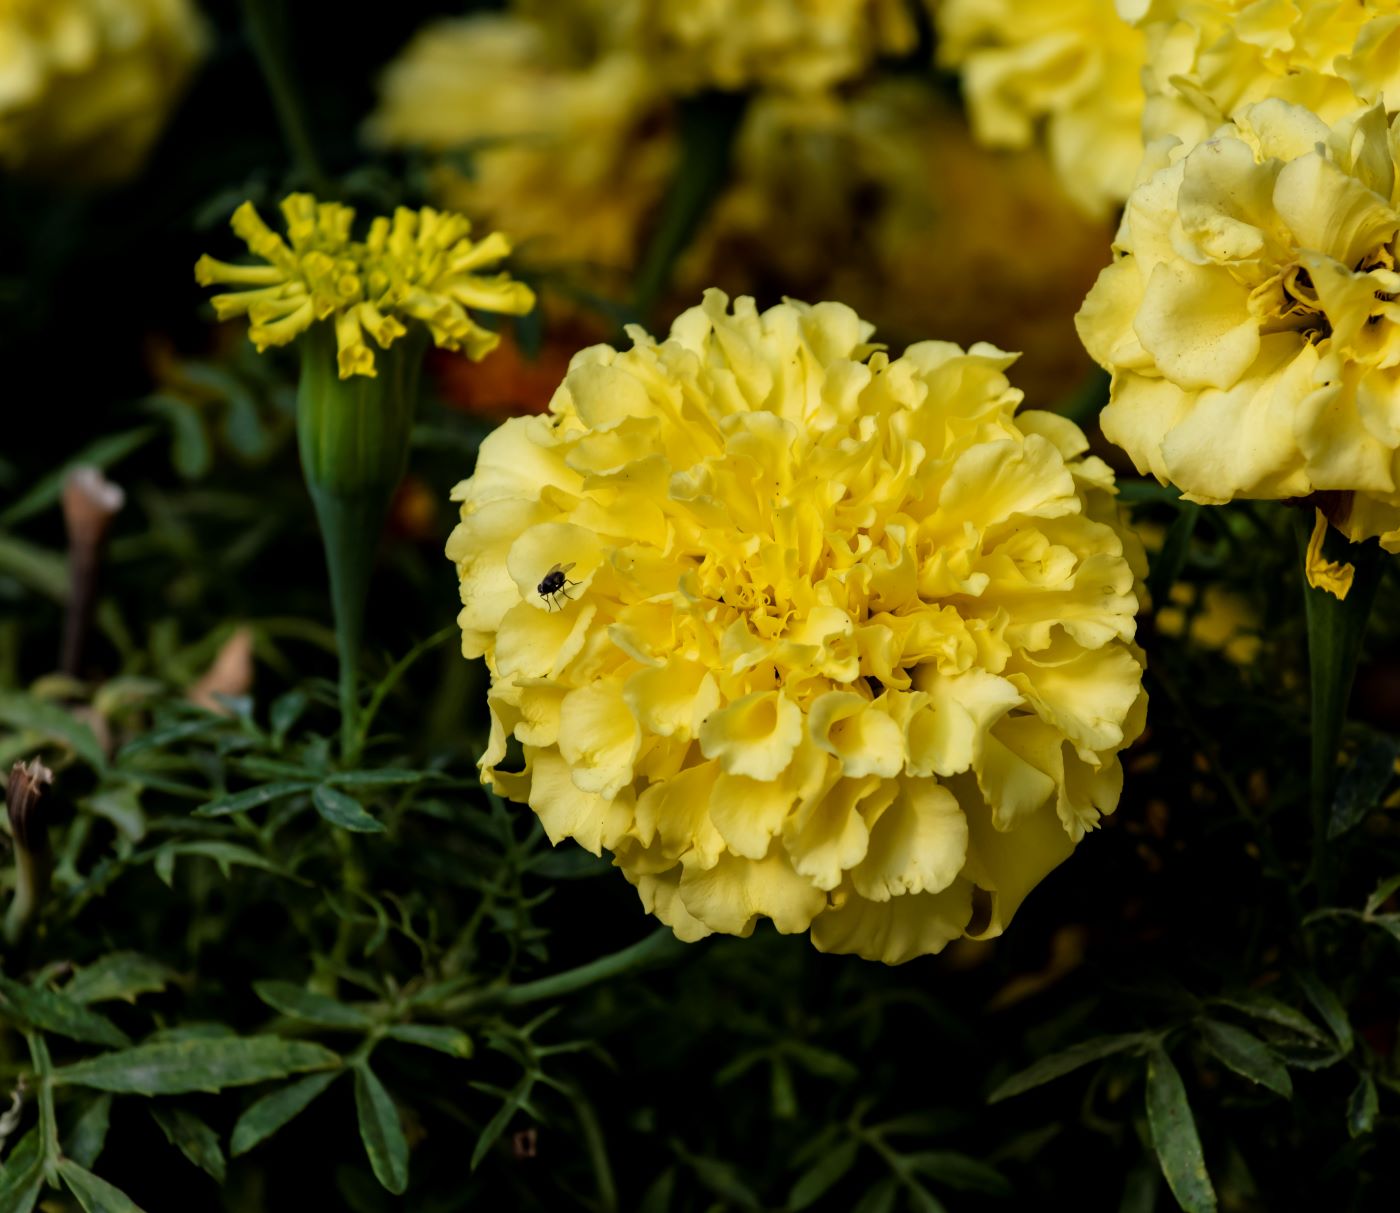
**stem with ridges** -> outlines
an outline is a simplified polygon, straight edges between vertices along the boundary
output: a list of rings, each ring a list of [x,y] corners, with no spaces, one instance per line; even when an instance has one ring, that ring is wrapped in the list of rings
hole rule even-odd
[[[1311,747],[1310,803],[1313,838],[1312,873],[1323,901],[1329,895],[1328,832],[1331,803],[1336,779],[1337,758],[1364,634],[1387,557],[1375,539],[1353,544],[1329,527],[1322,554],[1329,560],[1350,563],[1356,571],[1346,599],[1338,599],[1326,590],[1314,588],[1303,579],[1309,655]],[[1311,511],[1299,511],[1295,521],[1300,553],[1305,560],[1311,528]]]

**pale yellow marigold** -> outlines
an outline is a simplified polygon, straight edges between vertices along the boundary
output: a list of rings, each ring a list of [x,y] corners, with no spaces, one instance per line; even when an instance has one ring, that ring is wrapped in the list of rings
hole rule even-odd
[[[414,148],[441,155],[432,175],[435,199],[489,225],[506,224],[525,245],[524,253],[536,261],[577,262],[609,268],[630,268],[648,215],[671,177],[674,148],[665,101],[649,66],[629,54],[616,51],[588,57],[545,23],[510,13],[436,22],[425,27],[383,74],[380,105],[365,130],[371,142],[381,147]]]
[[[0,169],[85,182],[115,181],[138,170],[206,47],[205,28],[191,0],[0,0]]]
[[[1191,500],[1218,504],[1237,497],[1288,499],[1328,490],[1346,495],[1328,515],[1353,540],[1379,535],[1389,550],[1400,550],[1400,409],[1400,276],[1395,269],[1398,231],[1397,135],[1379,106],[1330,126],[1309,111],[1278,100],[1245,108],[1239,119],[1187,153],[1183,145],[1158,144],[1156,165],[1128,201],[1115,248],[1117,258],[1101,275],[1077,319],[1089,353],[1113,374],[1111,401],[1101,416],[1104,433],[1127,451],[1139,469],[1178,486]]]
[[[746,935],[761,916],[788,933],[810,930],[816,947],[896,963],[941,949],[951,938],[1000,934],[1026,895],[1118,801],[1122,777],[1117,753],[1140,732],[1145,706],[1134,634],[1140,550],[1119,525],[1111,474],[1072,423],[1048,413],[1014,413],[1021,398],[1002,374],[1014,355],[925,341],[894,360],[869,341],[872,329],[845,305],[788,303],[764,312],[713,290],[679,317],[664,344],[633,328],[631,350],[599,346],[578,353],[547,415],[509,420],[483,443],[474,475],[454,490],[463,516],[447,547],[461,577],[463,653],[488,658],[493,736],[480,764],[491,787],[534,808],[553,842],[570,836],[595,853],[609,849],[650,910],[688,941],[716,932]],[[507,757],[512,737],[521,745],[523,768]]]
[[[906,0],[684,0],[538,0],[526,6],[554,21],[573,17],[577,27],[609,45],[633,53],[653,73],[661,89],[685,94],[705,89],[737,90],[753,87],[772,87],[801,92],[819,91],[863,74],[880,55],[905,55],[917,45],[917,33]]]
[[[531,290],[505,273],[483,274],[512,251],[507,237],[496,231],[477,243],[469,238],[471,223],[461,215],[399,207],[392,218],[374,217],[363,240],[353,237],[354,209],[341,204],[319,202],[309,194],[292,194],[282,202],[287,238],[270,229],[250,202],[243,203],[232,216],[231,227],[263,264],[236,265],[201,256],[194,270],[200,285],[223,284],[244,288],[212,297],[220,320],[246,314],[251,322],[248,334],[259,350],[291,342],[318,321],[334,321],[340,378],[377,375],[369,336],[384,350],[406,334],[409,322],[425,326],[435,345],[480,359],[499,344],[499,335],[480,326],[468,309],[517,315],[529,312],[535,303]]]
[[[1271,98],[1305,106],[1330,123],[1368,102],[1382,101],[1392,111],[1400,106],[1400,0],[1118,0],[1119,13],[1142,29],[1147,40],[1145,82],[1147,96],[1144,129],[1148,141],[1170,133],[1192,146],[1248,105]]]
[[[1129,194],[1141,156],[1143,34],[1119,18],[1112,0],[932,0],[933,15],[939,32],[939,64],[960,71],[971,120],[978,138],[993,147],[1030,147],[1041,131],[1063,188],[1087,213],[1106,216]]]

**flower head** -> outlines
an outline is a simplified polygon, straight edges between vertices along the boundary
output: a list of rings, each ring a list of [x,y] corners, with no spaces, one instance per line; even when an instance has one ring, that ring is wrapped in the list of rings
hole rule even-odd
[[[1117,0],[1120,13],[1143,31],[1146,41],[1144,136],[1149,140],[1172,134],[1192,146],[1247,106],[1271,98],[1305,106],[1331,123],[1365,103],[1381,101],[1392,111],[1400,106],[1400,76],[1394,65],[1400,43],[1400,0],[1291,0],[1287,3],[1257,3],[1253,0]]]
[[[368,138],[378,146],[415,148],[443,156],[432,176],[434,198],[488,224],[507,222],[535,260],[577,262],[609,269],[630,268],[646,218],[663,193],[672,165],[674,148],[664,100],[650,67],[629,53],[611,51],[580,59],[576,47],[545,23],[516,14],[481,15],[432,23],[421,30],[383,75],[380,104],[367,126]],[[470,158],[470,173],[459,168],[462,155]]]
[[[1128,202],[1115,247],[1117,259],[1103,271],[1077,319],[1089,353],[1114,374],[1111,401],[1101,417],[1105,435],[1125,449],[1137,465],[1199,502],[1218,503],[1237,498],[1289,499],[1329,491],[1345,495],[1328,516],[1353,541],[1379,535],[1388,550],[1400,550],[1400,433],[1392,407],[1400,386],[1400,275],[1395,269],[1400,221],[1395,134],[1379,106],[1330,125],[1301,107],[1274,100],[1254,105],[1195,149],[1158,147],[1155,171],[1140,184]]]
[[[534,306],[533,292],[504,273],[480,274],[510,253],[510,241],[497,231],[476,243],[469,238],[470,222],[462,216],[426,208],[416,211],[398,207],[392,219],[376,216],[363,240],[353,239],[354,210],[341,204],[321,202],[306,194],[292,194],[281,205],[287,228],[286,239],[268,227],[251,203],[244,202],[233,214],[232,227],[262,265],[232,265],[203,255],[194,269],[200,285],[223,284],[246,288],[212,297],[220,320],[246,314],[251,321],[249,335],[260,351],[271,345],[285,345],[319,321],[334,319],[340,378],[377,373],[367,334],[384,350],[407,332],[406,322],[422,323],[437,346],[481,358],[495,347],[500,337],[476,323],[468,308],[522,315]]]
[[[137,171],[206,48],[205,28],[191,0],[1,0],[0,5],[0,169],[84,182],[116,181]]]
[[[938,29],[940,64],[960,71],[972,122],[978,138],[992,147],[1029,147],[1041,129],[1063,188],[1089,215],[1106,216],[1129,193],[1141,155],[1143,35],[1118,17],[1112,0],[930,0]]]
[[[481,767],[494,788],[533,807],[553,842],[570,836],[597,854],[608,848],[649,909],[687,940],[718,932],[746,935],[761,915],[785,932],[809,931],[817,947],[896,963],[938,949],[961,934],[998,935],[1027,893],[1117,801],[1122,779],[1117,753],[1140,732],[1145,704],[1134,627],[1140,551],[1118,523],[1111,474],[1073,424],[1051,414],[1015,412],[1020,396],[1002,374],[1014,358],[991,347],[922,342],[894,360],[869,340],[872,330],[844,305],[787,303],[764,312],[712,290],[659,343],[635,328],[630,351],[596,346],[577,355],[547,415],[509,420],[483,443],[474,475],[454,490],[463,516],[447,547],[461,577],[463,653],[488,658],[493,732]],[[523,770],[505,769],[510,737],[523,748]]]

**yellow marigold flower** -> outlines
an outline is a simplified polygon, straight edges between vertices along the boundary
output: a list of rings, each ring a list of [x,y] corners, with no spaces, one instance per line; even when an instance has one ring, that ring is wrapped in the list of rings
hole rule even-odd
[[[685,0],[566,0],[538,0],[529,7],[558,21],[558,9],[573,10],[576,19],[592,35],[637,55],[667,92],[689,93],[705,89],[739,90],[759,85],[801,92],[816,92],[860,75],[878,56],[907,54],[917,44],[917,31],[904,0]]]
[[[462,515],[446,549],[461,576],[463,653],[488,658],[493,736],[480,764],[492,787],[532,806],[553,842],[570,836],[597,854],[607,848],[650,910],[688,941],[714,932],[747,935],[762,916],[787,933],[810,931],[817,948],[897,963],[941,949],[951,938],[1000,934],[1027,893],[1119,799],[1122,774],[1117,754],[1143,727],[1142,658],[1133,643],[1141,551],[1119,523],[1111,473],[1072,423],[1051,414],[1015,411],[1021,397],[1002,374],[1015,358],[990,346],[921,342],[894,359],[869,341],[873,330],[844,305],[787,303],[760,314],[751,301],[709,291],[660,344],[634,327],[630,351],[597,346],[577,354],[546,415],[509,420],[483,443],[474,475],[453,490]],[[522,746],[523,770],[503,769],[511,737]]]
[[[1400,362],[1400,275],[1396,271],[1397,208],[1396,135],[1379,106],[1330,125],[1305,109],[1272,99],[1254,106],[1195,149],[1156,144],[1149,174],[1130,197],[1115,246],[1117,258],[1101,275],[1077,318],[1087,350],[1113,375],[1111,399],[1101,418],[1105,434],[1127,451],[1139,469],[1178,486],[1189,499],[1216,505],[1237,497],[1288,499],[1328,490],[1346,495],[1332,520],[1353,541],[1379,535],[1387,550],[1400,550],[1399,432],[1393,413]]]
[[[137,171],[206,48],[205,28],[190,0],[0,0],[0,169],[87,182],[117,181]]]
[[[1117,0],[1121,14],[1142,29],[1147,40],[1145,84],[1147,96],[1143,130],[1148,141],[1170,133],[1192,146],[1248,105],[1273,98],[1304,106],[1331,123],[1366,103],[1381,101],[1392,111],[1400,107],[1400,76],[1395,73],[1395,57],[1400,44],[1400,0],[1214,0]]]
[[[1064,190],[1089,214],[1106,217],[1129,193],[1142,153],[1143,92],[1140,77],[1144,61],[1144,35],[1120,19],[1111,0],[930,0],[939,35],[939,63],[960,72],[972,123],[978,138],[992,147],[1030,147],[1041,130]]]
[[[499,335],[480,326],[467,309],[519,315],[533,308],[534,293],[505,273],[481,274],[511,252],[509,240],[497,231],[476,243],[469,238],[470,223],[465,217],[424,208],[419,211],[399,207],[392,218],[374,217],[363,241],[353,238],[354,210],[341,204],[318,202],[308,194],[290,194],[281,205],[287,228],[286,239],[268,227],[251,203],[245,202],[233,214],[231,227],[263,265],[232,265],[203,255],[194,267],[200,285],[223,284],[246,288],[212,297],[220,320],[246,314],[250,321],[249,335],[259,350],[289,343],[317,322],[333,319],[340,377],[376,376],[375,357],[365,334],[385,350],[407,332],[406,321],[423,324],[436,345],[481,359],[499,343]]]
[[[469,157],[471,172],[464,172],[445,154],[433,172],[434,199],[490,226],[507,223],[536,261],[572,261],[610,269],[630,268],[647,215],[662,195],[672,169],[674,146],[664,101],[651,68],[632,55],[614,51],[582,59],[572,42],[545,24],[517,15],[492,14],[431,23],[418,34],[382,76],[380,105],[365,129],[370,142],[382,147],[414,148]]]

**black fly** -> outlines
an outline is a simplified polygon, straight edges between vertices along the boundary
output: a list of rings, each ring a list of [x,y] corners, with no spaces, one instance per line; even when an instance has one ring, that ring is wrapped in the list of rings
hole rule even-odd
[[[559,605],[559,598],[571,599],[565,591],[567,587],[580,584],[567,578],[566,574],[575,566],[574,561],[567,564],[555,564],[545,575],[537,587],[537,592],[552,610]]]

